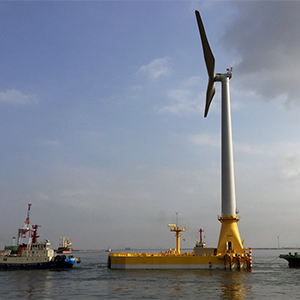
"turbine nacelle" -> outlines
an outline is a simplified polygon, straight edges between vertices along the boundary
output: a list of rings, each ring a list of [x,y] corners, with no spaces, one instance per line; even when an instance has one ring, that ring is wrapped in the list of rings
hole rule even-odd
[[[232,78],[232,74],[233,68],[231,67],[230,69],[226,69],[227,72],[225,73],[216,73],[215,76],[214,81],[222,81],[223,78],[227,78],[231,79]]]
[[[222,81],[226,78],[231,79],[232,75],[232,67],[231,70],[226,73],[216,73],[214,80],[216,83],[217,81],[220,82]]]

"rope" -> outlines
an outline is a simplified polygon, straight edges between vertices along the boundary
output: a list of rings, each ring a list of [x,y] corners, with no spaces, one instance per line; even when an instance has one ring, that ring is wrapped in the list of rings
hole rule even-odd
[[[268,262],[271,263],[279,258],[279,256],[274,259]]]

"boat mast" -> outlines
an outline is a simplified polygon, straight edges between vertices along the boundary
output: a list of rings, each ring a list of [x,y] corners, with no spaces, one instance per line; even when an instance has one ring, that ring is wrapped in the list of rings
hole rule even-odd
[[[205,230],[201,229],[198,231],[200,235],[200,244],[203,245],[203,238],[202,234],[204,231]]]
[[[171,227],[170,230],[175,232],[176,240],[176,245],[175,252],[176,254],[180,254],[180,232],[182,232],[186,231],[186,228],[180,228],[178,225],[178,212],[176,212],[176,224],[168,224],[168,227]]]
[[[42,227],[39,225],[33,225],[32,228],[33,228],[33,232],[32,243],[36,243],[37,242],[37,238],[40,236],[37,235],[37,231],[38,227]]]
[[[18,239],[17,244],[20,245],[21,243],[22,237],[23,239],[28,232],[28,236],[27,249],[31,249],[32,243],[32,230],[30,227],[30,212],[31,204],[28,204],[27,218],[26,218],[24,226],[19,228],[18,231]]]

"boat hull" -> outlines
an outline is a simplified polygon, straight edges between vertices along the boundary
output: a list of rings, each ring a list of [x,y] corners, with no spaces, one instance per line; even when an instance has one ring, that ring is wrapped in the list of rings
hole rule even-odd
[[[70,250],[59,250],[55,253],[62,254],[70,254],[73,252]]]
[[[296,253],[293,255],[290,253],[286,255],[280,255],[279,257],[284,259],[288,261],[289,265],[289,267],[294,268],[300,268],[300,255],[297,254],[299,253]]]
[[[46,257],[38,256],[25,256],[25,257],[14,255],[12,256],[4,256],[0,257],[0,269],[57,269],[68,269],[72,268],[75,264],[80,263],[80,258],[69,257],[63,256],[65,255],[60,256],[50,257],[44,256]]]
[[[111,253],[108,258],[108,267],[112,269],[222,269],[245,269],[249,268],[249,260],[248,256],[240,257],[236,256],[230,258],[228,255],[196,256],[191,253],[176,255],[151,254],[145,253],[138,253],[134,254],[124,253]]]
[[[5,270],[10,270],[29,269],[69,269],[73,267],[75,265],[66,263],[55,264],[50,262],[45,262],[43,263],[27,263],[23,264],[13,263],[4,263],[6,264],[1,263],[0,265],[0,269]]]

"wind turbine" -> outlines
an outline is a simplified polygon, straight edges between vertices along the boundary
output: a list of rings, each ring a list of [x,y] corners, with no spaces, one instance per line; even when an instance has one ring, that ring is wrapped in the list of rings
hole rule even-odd
[[[278,241],[278,248],[280,248],[280,241],[279,240],[281,233],[278,235],[274,235],[277,237]]]
[[[199,12],[196,10],[195,12],[200,34],[206,67],[209,79],[207,89],[204,117],[206,117],[208,113],[210,105],[215,94],[215,82],[221,82],[222,93],[222,99],[221,104],[222,108],[221,113],[221,131],[221,163],[222,161],[221,172],[222,184],[221,214],[218,218],[222,224],[220,234],[217,252],[220,253],[224,253],[230,251],[242,252],[243,244],[241,241],[237,225],[240,218],[236,216],[237,211],[236,206],[235,190],[234,171],[232,137],[230,104],[229,81],[232,76],[232,68],[225,73],[215,73],[215,59],[210,47],[205,31],[201,17]]]

